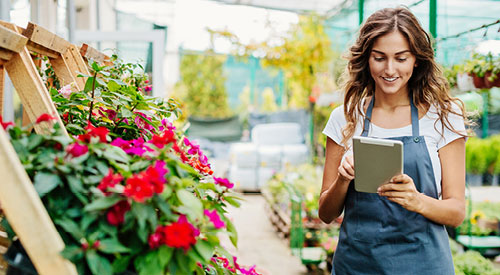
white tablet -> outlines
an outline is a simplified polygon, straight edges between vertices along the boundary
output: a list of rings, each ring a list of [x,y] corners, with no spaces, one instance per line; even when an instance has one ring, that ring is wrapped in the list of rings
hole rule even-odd
[[[377,188],[381,185],[388,182],[393,176],[403,173],[403,144],[401,141],[358,136],[353,138],[353,148],[355,177],[354,182],[356,191],[360,192],[377,193]]]

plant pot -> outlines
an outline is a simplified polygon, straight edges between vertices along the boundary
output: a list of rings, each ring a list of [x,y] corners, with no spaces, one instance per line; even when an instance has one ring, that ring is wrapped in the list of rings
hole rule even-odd
[[[496,79],[492,81],[489,81],[488,78],[493,74],[491,73],[493,72],[489,71],[487,72],[486,72],[484,77],[484,81],[486,88],[499,87],[500,87],[500,74],[498,74],[496,75]]]
[[[473,78],[473,82],[474,86],[478,89],[482,89],[486,88],[485,79],[484,77],[480,77],[474,74],[470,76],[474,77]]]
[[[498,230],[499,226],[499,222],[498,220],[488,219],[479,218],[478,220],[477,218],[477,223],[478,227],[484,229],[488,229],[494,231]]]

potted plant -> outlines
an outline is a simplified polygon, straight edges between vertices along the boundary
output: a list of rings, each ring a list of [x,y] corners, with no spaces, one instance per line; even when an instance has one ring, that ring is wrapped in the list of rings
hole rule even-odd
[[[467,73],[473,77],[473,82],[475,87],[479,89],[491,88],[492,86],[500,87],[500,57],[494,57],[491,52],[485,55],[474,53],[471,58],[465,62],[464,69]]]

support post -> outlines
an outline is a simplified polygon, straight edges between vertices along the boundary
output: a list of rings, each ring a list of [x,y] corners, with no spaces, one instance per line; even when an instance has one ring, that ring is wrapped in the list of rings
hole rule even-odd
[[[358,8],[359,16],[358,21],[359,19],[359,24],[360,26],[363,22],[364,18],[364,0],[358,0]]]
[[[429,7],[429,30],[433,38],[436,38],[437,36],[437,0],[430,0],[429,2],[430,6]]]
[[[3,210],[10,224],[15,231],[39,274],[44,275],[77,275],[76,267],[70,262],[62,257],[60,253],[64,248],[64,243],[57,231],[35,189],[19,160],[4,130],[0,126],[0,174],[3,178],[0,182],[0,200]]]

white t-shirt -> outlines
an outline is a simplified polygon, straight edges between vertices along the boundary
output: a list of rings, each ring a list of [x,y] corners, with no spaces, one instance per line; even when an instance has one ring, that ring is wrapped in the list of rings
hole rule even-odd
[[[452,131],[445,127],[443,135],[438,131],[441,131],[441,123],[437,114],[436,108],[433,104],[427,112],[419,121],[419,134],[424,137],[431,160],[435,178],[435,182],[438,192],[438,197],[441,197],[441,165],[438,153],[439,149],[462,136]],[[323,132],[327,136],[340,145],[342,140],[342,130],[347,123],[343,112],[343,104],[333,110]],[[412,136],[412,129],[411,124],[404,127],[392,129],[381,128],[371,122],[368,135],[371,137],[384,138],[402,136]],[[461,133],[466,133],[464,121],[462,117],[454,114],[449,114],[448,119],[453,128]],[[364,113],[360,120],[356,126],[354,136],[360,136],[362,132],[362,128]],[[349,140],[349,149],[344,155],[352,154],[352,140]],[[452,104],[454,112],[460,113],[460,109],[456,104]]]

